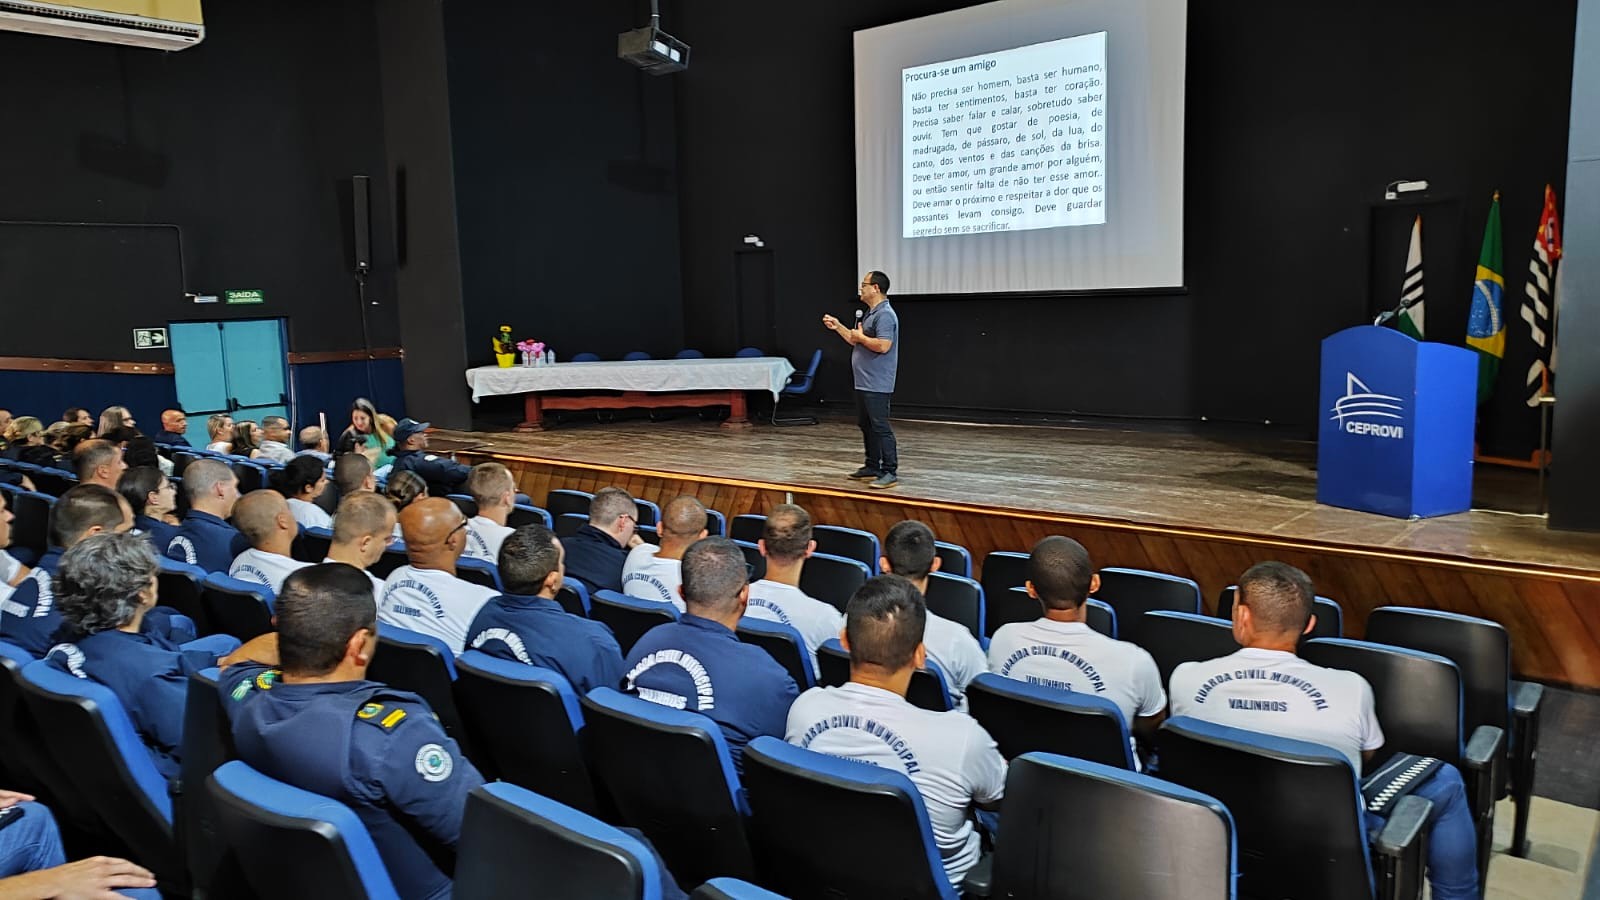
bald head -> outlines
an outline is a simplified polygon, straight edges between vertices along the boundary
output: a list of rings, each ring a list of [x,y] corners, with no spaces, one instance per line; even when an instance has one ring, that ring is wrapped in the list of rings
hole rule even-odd
[[[292,543],[297,527],[283,495],[274,490],[262,489],[245,494],[236,504],[233,516],[235,525],[256,549],[286,553],[288,543]]]
[[[422,498],[411,503],[400,513],[399,521],[411,565],[426,569],[439,569],[454,572],[456,562],[465,546],[465,519],[459,508],[447,498]]]
[[[668,502],[662,512],[659,532],[661,541],[660,558],[681,558],[690,545],[707,536],[708,515],[705,506],[696,498],[689,496],[679,496]]]

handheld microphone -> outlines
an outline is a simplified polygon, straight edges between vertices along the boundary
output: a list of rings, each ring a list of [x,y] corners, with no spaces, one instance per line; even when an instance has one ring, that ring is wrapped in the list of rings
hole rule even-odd
[[[859,309],[855,310],[855,327],[859,329],[861,325],[864,315],[864,311]]]

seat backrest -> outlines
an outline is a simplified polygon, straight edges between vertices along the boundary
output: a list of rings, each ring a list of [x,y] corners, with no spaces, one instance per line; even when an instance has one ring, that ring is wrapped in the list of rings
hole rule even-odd
[[[847,900],[894,897],[909,900],[955,900],[957,894],[946,877],[920,792],[901,772],[809,751],[766,735],[751,742],[744,752],[744,782],[752,812],[749,831],[756,858],[770,888],[790,897],[826,897]]]
[[[187,883],[187,875],[174,836],[168,782],[159,771],[120,701],[108,688],[92,680],[76,677],[40,659],[21,668],[23,698],[51,755],[59,762],[78,794],[122,842],[165,883]]]
[[[1119,639],[1118,619],[1116,612],[1109,605],[1091,598],[1085,601],[1086,612],[1085,617],[1086,624],[1094,631],[1114,639]]]
[[[697,887],[690,896],[690,900],[786,900],[780,896],[760,887],[738,879],[726,878],[714,878]]]
[[[954,707],[943,673],[935,665],[913,672],[906,696],[907,701],[915,706],[934,711],[948,711]],[[831,687],[843,685],[849,681],[850,669],[850,656],[837,638],[823,642],[817,649],[818,676],[817,681],[818,685]]]
[[[1239,647],[1234,638],[1230,621],[1201,615],[1157,610],[1141,614],[1140,644],[1154,659],[1163,685],[1169,684],[1174,669],[1181,663],[1214,659],[1237,652]],[[1127,619],[1119,615],[1119,627],[1126,628]]]
[[[552,895],[627,900],[658,900],[662,895],[660,868],[642,842],[598,819],[515,785],[500,782],[486,784],[471,791],[466,802],[452,894],[454,900],[491,900],[544,893],[537,886],[544,886]]]
[[[587,516],[593,497],[592,493],[577,490],[553,489],[547,493],[545,508],[551,516],[557,517],[565,513],[575,513]]]
[[[54,468],[43,468],[29,474],[39,491],[52,497],[59,497],[77,484],[78,480],[74,473]]]
[[[973,564],[971,552],[964,546],[950,542],[942,541],[935,541],[935,553],[940,562],[939,573],[954,575],[967,578],[973,577]]]
[[[1202,608],[1200,587],[1193,580],[1153,571],[1112,567],[1099,570],[1100,588],[1093,596],[1117,610],[1121,640],[1140,643],[1140,633],[1144,625],[1143,613],[1158,610],[1172,611],[1200,615]]]
[[[1503,626],[1489,620],[1441,611],[1399,607],[1381,607],[1372,611],[1367,620],[1366,640],[1413,649],[1441,656],[1454,662],[1462,674],[1465,705],[1463,733],[1468,734],[1481,725],[1499,727],[1511,734],[1509,702],[1512,666],[1509,638]]]
[[[1010,587],[1022,587],[1028,579],[1027,570],[1029,554],[1011,551],[994,551],[985,555],[978,578],[989,601],[989,615],[993,617],[998,596]],[[991,635],[998,625],[986,624],[985,633]]]
[[[995,849],[992,897],[1042,897],[1077,900],[1123,897],[1145,900],[1231,900],[1234,896],[1236,849],[1233,818],[1223,804],[1214,798],[1153,777],[1061,755],[1031,752],[1010,763],[1006,783],[1006,833]],[[1160,864],[1138,864],[1144,848],[1159,848]]]
[[[7,498],[14,517],[11,534],[11,545],[30,549],[37,555],[45,554],[48,544],[48,520],[50,511],[56,499],[52,496],[41,492],[20,491]]]
[[[364,824],[349,807],[333,799],[306,791],[268,777],[236,759],[215,770],[205,786],[215,804],[224,840],[241,865],[249,885],[260,897],[290,897],[317,900],[357,896],[371,900],[398,900],[399,896]]]
[[[706,511],[707,515],[706,529],[709,536],[724,536],[727,532],[727,516],[718,510],[708,508]]]
[[[457,561],[456,576],[462,580],[498,591],[503,591],[498,569],[496,564],[481,559],[462,557]]]
[[[1016,622],[1033,622],[1045,614],[1042,602],[1029,596],[1025,587],[1012,587],[1003,592],[999,599],[1000,608],[989,617],[995,624],[995,629]],[[1085,622],[1092,630],[1115,639],[1119,638],[1119,619],[1115,610],[1104,602],[1090,598],[1085,601]]]
[[[993,736],[1002,755],[1009,759],[1037,751],[1066,755],[1128,770],[1135,768],[1129,729],[1119,708],[1112,701],[1092,695],[1032,684],[991,673],[980,673],[965,690],[970,714]]]
[[[813,532],[817,552],[859,561],[867,565],[871,572],[878,569],[881,552],[878,538],[870,532],[858,529],[828,525],[814,525]]]
[[[464,494],[451,494],[446,496],[462,513],[467,518],[471,518],[477,515],[478,506],[476,500],[472,496]]]
[[[653,525],[638,524],[636,527],[636,532],[643,541],[659,546],[661,541],[660,535],[655,525]]]
[[[220,573],[209,573],[201,584],[201,598],[205,621],[212,632],[231,635],[243,642],[274,630],[272,603],[275,598],[270,588],[262,584],[230,578]]]
[[[238,478],[238,489],[241,496],[250,492],[263,488],[266,484],[266,473],[263,466],[243,460],[235,459],[229,461],[229,466]]]
[[[575,534],[589,521],[589,515],[569,512],[556,515],[554,530],[559,538],[570,537]]]
[[[654,526],[659,523],[661,515],[660,508],[655,502],[635,497],[634,502],[636,509],[636,524]]]
[[[754,514],[742,514],[734,517],[730,524],[729,537],[737,541],[745,541],[751,544],[755,544],[763,538],[766,516]]]
[[[304,560],[315,564],[321,563],[328,555],[332,539],[331,529],[320,526],[313,526],[304,529],[299,536],[297,543],[301,549]]]
[[[175,450],[171,455],[173,466],[172,477],[182,477],[184,471],[190,463],[197,459],[202,458],[200,454],[191,450]]]
[[[571,614],[587,618],[591,611],[591,601],[587,587],[575,578],[565,577],[561,587],[558,591],[555,598],[565,611]]]
[[[368,670],[368,679],[402,690],[416,693],[426,701],[448,734],[459,742],[464,753],[471,757],[471,744],[454,701],[453,684],[456,676],[455,659],[450,647],[438,638],[379,622],[378,629],[378,646]]]
[[[530,524],[542,524],[548,528],[553,527],[553,519],[548,511],[534,506],[523,504],[516,504],[508,514],[507,519],[507,526],[517,528]]]
[[[37,658],[19,646],[0,640],[0,702],[0,761],[15,790],[49,798],[53,813],[68,827],[76,827],[81,831],[98,831],[104,828],[86,797],[82,796],[40,734],[40,727],[25,702],[22,669]]]
[[[569,361],[572,362],[591,362],[600,361],[599,355],[592,352],[580,352],[573,355]]]
[[[816,683],[810,660],[810,656],[800,635],[793,627],[779,622],[745,616],[739,620],[736,632],[742,642],[759,646],[777,661],[794,680],[799,690],[803,692]]]
[[[749,579],[752,583],[764,578],[766,570],[766,561],[759,548],[755,543],[735,539],[734,543],[739,546],[744,556],[749,574]]]
[[[397,540],[385,549],[377,561],[367,568],[370,573],[381,580],[386,579],[397,569],[409,563],[407,551],[402,541]]]
[[[850,598],[873,574],[866,564],[858,560],[818,552],[814,554],[805,561],[799,581],[799,588],[809,596],[831,604],[843,613]]]
[[[1315,665],[1355,672],[1363,677],[1373,689],[1375,711],[1386,742],[1367,767],[1371,771],[1396,751],[1435,757],[1452,764],[1460,764],[1465,737],[1462,727],[1463,695],[1461,672],[1453,662],[1440,656],[1404,648],[1339,638],[1322,638],[1303,642],[1299,655]]]
[[[716,875],[754,878],[754,866],[744,829],[745,804],[731,756],[720,726],[702,714],[668,708],[600,686],[581,699],[587,724],[586,740],[595,775],[615,804],[623,822],[641,830],[662,856],[668,868],[681,883],[696,884]]]
[[[158,560],[158,602],[188,617],[196,623],[197,632],[202,635],[213,633],[206,615],[202,594],[203,584],[208,574],[204,569],[179,562],[160,556]]]
[[[196,891],[214,897],[243,896],[247,894],[237,855],[230,852],[222,836],[221,818],[215,800],[206,786],[207,778],[221,766],[236,757],[230,727],[217,686],[219,670],[213,668],[190,674],[185,704],[180,773],[181,792],[175,799],[174,821],[187,856],[186,860]]]
[[[1005,589],[997,595],[989,595],[986,589],[986,609],[988,636],[992,637],[995,632],[1005,625],[1020,622],[1032,622],[1043,616],[1043,606],[1040,601],[1028,595],[1025,586],[1014,586]]]
[[[1165,722],[1157,736],[1162,778],[1218,799],[1233,815],[1238,836],[1239,895],[1250,897],[1294,897],[1298,900],[1342,900],[1373,897],[1374,890],[1363,810],[1355,773],[1345,756],[1322,745],[1280,738],[1177,716]]]
[[[631,652],[632,647],[645,633],[659,625],[678,621],[679,616],[675,607],[668,603],[633,597],[609,590],[598,590],[590,596],[590,617],[607,625],[615,636],[624,656]]]
[[[806,367],[791,374],[788,384],[784,387],[782,393],[790,395],[801,395],[810,391],[814,384],[816,373],[822,357],[822,352],[820,348],[813,351]]]
[[[566,678],[553,670],[496,658],[470,649],[457,660],[457,678],[454,688],[458,708],[478,755],[473,757],[486,776],[513,783],[594,815],[600,811],[582,745],[585,723],[578,697]]]
[[[964,625],[976,638],[982,638],[986,611],[986,600],[981,585],[973,579],[956,574],[947,574],[942,570],[930,574],[925,595],[928,612]]]
[[[1301,641],[1302,648],[1306,640],[1321,638],[1337,638],[1343,636],[1343,615],[1342,608],[1336,601],[1326,597],[1316,596],[1314,600],[1314,614],[1316,618],[1311,630]],[[1218,597],[1218,617],[1231,620],[1232,610],[1237,595],[1237,585],[1230,585],[1223,588]]]

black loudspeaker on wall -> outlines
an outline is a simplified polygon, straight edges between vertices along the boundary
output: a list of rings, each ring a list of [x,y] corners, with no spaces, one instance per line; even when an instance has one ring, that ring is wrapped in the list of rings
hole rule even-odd
[[[354,175],[352,179],[352,208],[354,263],[355,269],[363,275],[371,270],[370,202],[369,198],[370,178],[364,175]]]

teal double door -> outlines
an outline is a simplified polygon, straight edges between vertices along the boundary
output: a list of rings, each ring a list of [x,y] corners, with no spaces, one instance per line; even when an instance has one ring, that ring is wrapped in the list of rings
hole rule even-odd
[[[172,323],[169,332],[178,401],[189,417],[187,436],[196,447],[205,447],[210,441],[206,426],[210,416],[221,412],[232,416],[235,422],[247,420],[259,421],[266,416],[290,416],[283,319]]]

